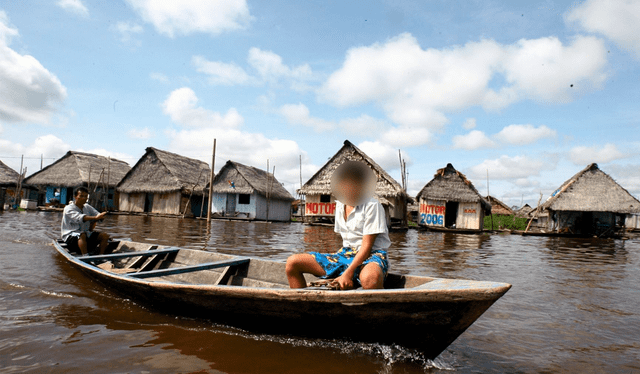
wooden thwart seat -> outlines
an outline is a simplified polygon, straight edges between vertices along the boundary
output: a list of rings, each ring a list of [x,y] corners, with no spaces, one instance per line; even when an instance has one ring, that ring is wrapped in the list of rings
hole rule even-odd
[[[173,268],[159,269],[147,271],[143,271],[127,274],[128,277],[142,278],[159,277],[167,275],[180,274],[203,270],[208,270],[217,268],[235,266],[247,263],[251,260],[248,258],[241,257],[236,259],[218,261],[214,262],[178,267]]]
[[[84,256],[76,257],[80,260],[84,262],[91,262],[99,260],[109,260],[126,258],[130,257],[145,256],[152,256],[160,254],[164,254],[177,252],[181,249],[177,248],[165,248],[167,249],[162,249],[143,251],[137,251],[117,253],[100,255]]]

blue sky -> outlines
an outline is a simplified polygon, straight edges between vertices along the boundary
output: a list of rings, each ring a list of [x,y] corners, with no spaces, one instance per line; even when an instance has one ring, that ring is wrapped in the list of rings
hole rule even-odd
[[[121,159],[133,166],[148,145],[210,162],[213,138],[217,138],[216,171],[229,159],[261,168],[276,166],[276,176],[292,194],[300,183],[300,156],[304,183],[349,139],[400,181],[398,150],[408,164],[408,192],[414,196],[447,162],[466,175],[485,196],[488,173],[490,193],[510,205],[536,204],[542,193],[543,201],[570,176],[594,162],[636,197],[640,196],[640,1],[606,0],[570,1],[221,1],[185,0],[178,2],[132,0],[103,2],[86,0],[0,1],[0,160],[17,170],[24,155],[28,175],[53,162],[69,150],[92,152]]]

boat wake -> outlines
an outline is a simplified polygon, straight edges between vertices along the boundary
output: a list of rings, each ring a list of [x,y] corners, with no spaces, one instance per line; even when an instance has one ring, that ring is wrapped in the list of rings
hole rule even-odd
[[[355,342],[345,339],[317,339],[254,333],[228,326],[215,331],[232,336],[236,336],[257,341],[265,341],[297,347],[313,348],[337,350],[341,353],[349,356],[356,355],[361,355],[378,358],[384,362],[383,369],[380,373],[392,373],[394,364],[411,364],[421,366],[425,371],[434,369],[441,370],[456,370],[453,366],[447,363],[443,358],[439,357],[433,360],[426,358],[421,352],[394,344],[388,345],[377,343],[371,343]]]

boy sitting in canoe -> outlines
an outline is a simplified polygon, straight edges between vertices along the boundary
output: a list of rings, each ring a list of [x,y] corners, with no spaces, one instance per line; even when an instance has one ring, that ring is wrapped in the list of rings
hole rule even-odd
[[[100,213],[87,202],[89,196],[87,187],[78,187],[74,192],[74,197],[75,201],[70,202],[64,209],[61,225],[61,235],[66,244],[69,251],[83,254],[84,255],[104,254],[108,245],[109,235],[105,233],[94,231],[97,221],[102,220],[107,212]]]
[[[336,198],[335,221],[334,231],[340,234],[343,240],[343,248],[332,254],[315,252],[296,254],[289,257],[285,266],[290,288],[303,288],[307,286],[303,273],[309,273],[324,279],[334,279],[332,283],[341,290],[355,289],[355,283],[359,283],[364,289],[382,289],[388,269],[387,249],[390,245],[384,209],[378,200],[372,197],[377,179],[371,169],[363,163],[355,161],[347,161],[338,167],[331,178],[332,192]]]

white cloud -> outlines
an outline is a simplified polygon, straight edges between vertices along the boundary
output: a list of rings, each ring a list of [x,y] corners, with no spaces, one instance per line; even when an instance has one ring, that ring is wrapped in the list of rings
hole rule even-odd
[[[194,91],[187,87],[174,90],[162,104],[163,112],[171,117],[172,121],[182,126],[189,127],[201,127],[229,129],[237,128],[243,124],[244,120],[235,108],[230,108],[225,115],[221,115],[220,113],[211,111],[198,106],[198,100]]]
[[[570,10],[565,16],[567,22],[576,24],[586,31],[601,34],[610,39],[623,49],[627,50],[636,56],[636,58],[640,58],[640,2],[633,0],[587,0]]]
[[[27,122],[47,124],[66,98],[67,94],[66,89],[57,77],[46,69],[31,55],[21,55],[9,47],[11,38],[18,35],[18,30],[8,26],[9,20],[4,11],[0,11],[0,83],[0,121],[13,122]]]
[[[270,51],[264,51],[254,47],[249,50],[248,54],[247,63],[253,71],[254,75],[249,74],[245,69],[234,63],[228,63],[217,61],[210,61],[202,56],[193,56],[192,63],[195,66],[197,71],[208,75],[210,84],[228,85],[245,84],[277,84],[281,82],[287,82],[294,91],[304,91],[309,89],[307,82],[313,78],[313,74],[311,69],[307,63],[299,66],[291,67],[283,63],[282,57]]]
[[[363,114],[359,117],[355,118],[350,118],[344,119],[339,121],[338,126],[340,129],[349,134],[365,136],[369,136],[372,134],[377,134],[383,131],[386,127],[386,122],[382,120],[375,118],[365,114]]]
[[[366,136],[382,133],[386,126],[386,122],[364,114],[356,118],[349,118],[343,119],[338,122],[330,121],[325,120],[311,116],[308,107],[301,103],[296,104],[286,104],[280,107],[279,112],[291,126],[303,126],[311,128],[317,132],[324,132],[339,129],[348,134]]]
[[[369,141],[365,141],[356,146],[371,158],[387,172],[400,168],[399,150],[389,145],[376,141],[373,142]],[[403,153],[402,156],[407,165],[412,165],[412,160],[407,153]]]
[[[466,119],[462,126],[465,130],[470,130],[476,127],[477,123],[475,118],[470,118]]]
[[[68,11],[87,18],[89,14],[88,10],[81,0],[60,0],[55,4],[66,11]]]
[[[85,149],[81,148],[76,151],[100,155],[106,157],[110,157],[128,163],[131,167],[137,162],[138,158],[135,157],[126,153],[114,152],[109,151],[103,148]]]
[[[539,158],[531,158],[527,156],[520,156],[510,157],[505,155],[493,160],[484,160],[482,163],[472,167],[469,174],[471,178],[486,179],[488,170],[489,180],[515,180],[522,184],[522,179],[540,175],[541,171],[550,169],[555,167],[555,164],[550,164],[548,160],[543,160]]]
[[[591,163],[605,163],[628,157],[628,156],[619,151],[615,145],[608,143],[601,148],[581,146],[575,147],[570,151],[570,160],[577,165],[583,165],[585,166]]]
[[[135,139],[149,139],[153,137],[154,137],[154,132],[148,129],[150,128],[146,127],[142,129],[138,129],[132,128],[127,132],[127,136],[130,138]]]
[[[120,21],[110,27],[111,30],[117,32],[120,36],[120,41],[124,43],[134,43],[140,45],[140,41],[134,41],[133,37],[134,35],[143,33],[144,31],[143,27],[137,23],[131,22]]]
[[[2,139],[0,139],[0,148],[2,151],[3,155],[18,156],[22,155],[24,152],[25,148],[22,144],[14,143],[8,140]]]
[[[496,140],[508,143],[514,145],[524,145],[534,143],[539,140],[547,138],[555,138],[557,134],[556,131],[551,129],[544,125],[537,127],[529,124],[519,125],[508,125],[495,135]]]
[[[565,46],[556,37],[550,37],[531,40],[522,39],[514,45],[505,48],[506,55],[501,64],[504,71],[504,76],[509,85],[504,87],[509,90],[508,97],[512,97],[514,91],[517,98],[521,99],[526,98],[542,102],[557,103],[566,103],[572,101],[576,94],[599,88],[604,83],[606,76],[604,69],[606,65],[606,49],[602,40],[594,37],[579,36],[574,39],[572,44]],[[485,103],[489,108],[491,103]]]
[[[149,76],[151,80],[153,80],[162,83],[169,83],[169,78],[164,74],[156,72],[152,72]]]
[[[333,130],[336,126],[335,123],[312,117],[307,106],[301,103],[296,104],[289,104],[283,105],[280,109],[280,114],[284,116],[287,121],[290,125],[300,125],[314,129],[317,132],[321,132]]]
[[[608,173],[612,177],[624,188],[634,195],[636,198],[640,198],[640,165],[636,164],[629,164],[627,165],[608,165],[604,171]]]
[[[273,82],[283,78],[287,78],[296,81],[303,81],[312,78],[312,72],[310,66],[306,64],[295,67],[290,67],[284,64],[281,57],[273,52],[269,51],[264,51],[254,47],[249,50],[248,62],[258,73],[264,81]]]
[[[422,127],[417,127],[402,126],[398,127],[395,127],[388,130],[379,137],[380,141],[386,144],[397,147],[412,147],[424,145],[432,141],[433,135],[429,129]]]
[[[145,22],[151,23],[158,32],[172,38],[178,35],[188,35],[194,33],[207,33],[213,35],[218,35],[224,32],[246,29],[252,20],[246,0],[192,0],[170,1],[136,0],[126,0]]]
[[[206,60],[203,56],[192,56],[192,63],[198,72],[206,74],[209,76],[208,80],[210,84],[230,85],[241,84],[246,84],[254,80],[245,71],[244,69],[232,63],[227,63],[211,61]]]
[[[434,131],[438,130],[448,122],[445,114],[475,106],[482,106],[488,110],[498,110],[521,100],[534,100],[544,102],[568,102],[576,96],[589,90],[599,88],[605,79],[606,53],[602,40],[592,37],[577,37],[567,46],[554,37],[529,40],[523,39],[511,45],[503,45],[491,39],[443,49],[422,49],[414,37],[406,32],[383,43],[349,49],[342,67],[330,75],[318,92],[318,99],[339,107],[355,106],[370,103],[377,103],[392,121],[403,126],[421,126]]]
[[[318,167],[310,164],[306,153],[299,147],[295,141],[280,139],[271,139],[262,134],[246,132],[239,129],[243,123],[243,117],[233,108],[229,109],[225,116],[196,105],[198,100],[194,92],[190,89],[185,87],[172,92],[163,104],[165,114],[169,115],[174,123],[184,128],[167,130],[166,135],[170,139],[169,150],[173,152],[205,161],[210,163],[213,139],[216,138],[216,171],[228,160],[232,160],[255,167],[266,168],[267,158],[272,167],[276,166],[276,177],[281,183],[285,183],[287,188],[291,192],[295,188],[299,188],[300,155],[303,159],[303,172],[307,178],[317,171]]]
[[[492,148],[496,146],[495,142],[490,139],[481,131],[477,130],[474,130],[465,135],[458,135],[453,137],[453,148],[455,149],[474,150],[484,148]]]
[[[64,154],[71,149],[70,145],[54,135],[50,134],[36,138],[33,144],[27,148],[26,152],[27,156],[36,157],[43,155],[45,157],[60,157]]]

